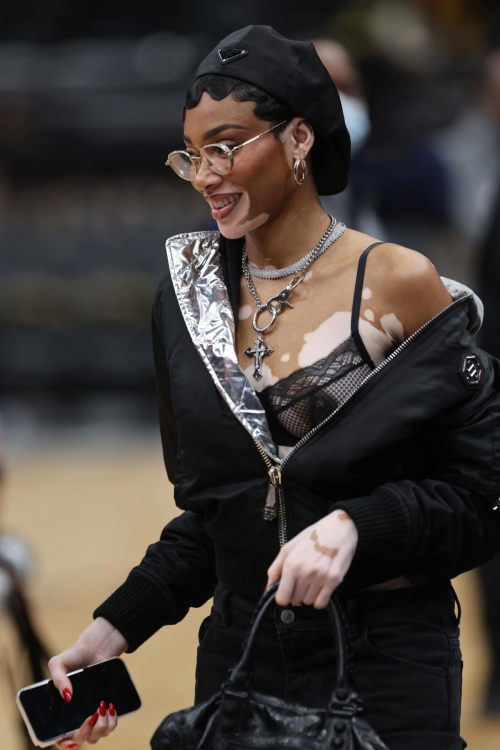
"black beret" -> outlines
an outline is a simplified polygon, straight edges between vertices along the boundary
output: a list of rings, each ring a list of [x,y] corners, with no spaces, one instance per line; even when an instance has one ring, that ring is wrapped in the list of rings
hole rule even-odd
[[[195,78],[209,74],[228,76],[253,84],[286,105],[297,115],[303,116],[314,129],[315,143],[311,154],[314,181],[319,195],[328,195],[341,192],[347,185],[350,162],[351,143],[337,89],[316,51],[312,43],[290,40],[278,33],[271,26],[249,25],[225,37],[202,61],[195,74]]]

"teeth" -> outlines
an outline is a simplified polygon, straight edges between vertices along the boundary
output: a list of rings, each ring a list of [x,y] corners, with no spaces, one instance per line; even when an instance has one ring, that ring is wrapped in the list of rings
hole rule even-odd
[[[228,198],[218,201],[212,201],[212,203],[213,207],[217,208],[221,208],[237,200],[239,196],[232,196]]]

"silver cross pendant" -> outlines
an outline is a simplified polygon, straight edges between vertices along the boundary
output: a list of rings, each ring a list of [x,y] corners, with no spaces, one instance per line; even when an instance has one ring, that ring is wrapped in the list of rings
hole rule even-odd
[[[260,334],[254,343],[255,345],[253,349],[249,347],[245,352],[246,355],[250,357],[254,357],[255,367],[253,374],[256,380],[259,380],[262,376],[261,368],[263,356],[269,356],[274,350],[273,348],[265,344],[261,335]]]

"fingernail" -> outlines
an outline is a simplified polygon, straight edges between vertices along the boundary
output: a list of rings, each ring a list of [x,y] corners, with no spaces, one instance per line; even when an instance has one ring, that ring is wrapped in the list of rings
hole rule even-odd
[[[77,743],[73,743],[66,746],[70,749],[68,750],[72,750],[72,749],[77,747]]]
[[[108,708],[110,716],[115,716],[116,712],[113,704],[111,703],[110,702]]]
[[[105,716],[106,714],[106,706],[105,701],[101,701],[99,705],[99,713],[101,716]]]
[[[67,688],[65,688],[62,692],[63,699],[67,702],[67,703],[71,701],[72,695],[71,691]]]
[[[266,592],[268,588],[268,584],[267,583],[264,589],[264,592]]]
[[[92,715],[92,716],[89,720],[89,725],[93,727],[96,723],[99,717],[99,715],[96,711],[96,713]]]

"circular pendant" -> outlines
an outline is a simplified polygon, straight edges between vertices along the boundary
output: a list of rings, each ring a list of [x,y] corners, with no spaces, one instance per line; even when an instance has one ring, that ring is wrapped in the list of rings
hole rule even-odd
[[[260,333],[264,333],[268,331],[274,323],[276,319],[278,312],[274,305],[270,305],[269,308],[267,304],[259,306],[255,313],[253,317],[253,326],[256,331]],[[271,314],[272,317],[270,322],[264,327],[258,327],[257,322],[258,317],[264,310],[268,310]]]

